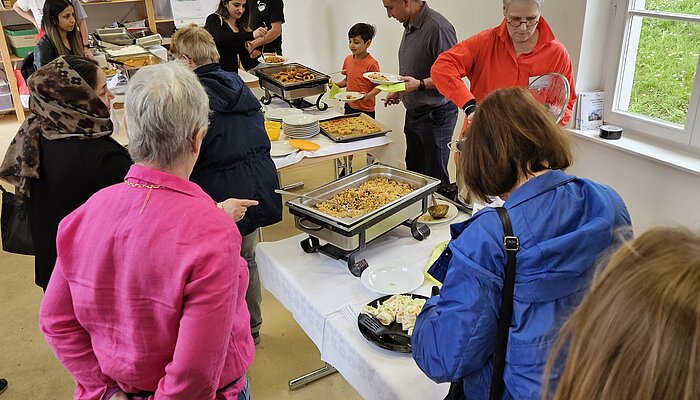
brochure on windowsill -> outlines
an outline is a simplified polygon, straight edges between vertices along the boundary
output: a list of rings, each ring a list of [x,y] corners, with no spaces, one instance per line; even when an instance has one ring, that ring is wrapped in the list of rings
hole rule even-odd
[[[576,118],[576,124],[575,129],[584,130],[594,130],[603,125],[603,110],[605,93],[602,91],[595,91],[591,92],[580,92],[577,97]]]

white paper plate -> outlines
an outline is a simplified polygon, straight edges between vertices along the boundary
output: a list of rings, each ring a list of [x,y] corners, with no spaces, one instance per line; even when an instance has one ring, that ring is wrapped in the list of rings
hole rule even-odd
[[[391,73],[377,72],[367,72],[363,74],[365,78],[376,84],[390,84],[399,83],[404,82],[399,79],[399,75]],[[387,78],[387,80],[376,79],[369,77],[374,74],[379,74]]]
[[[383,294],[397,294],[408,293],[417,289],[422,285],[424,278],[423,272],[419,268],[413,267],[381,266],[371,266],[364,270],[361,276],[361,280],[365,287],[375,292]]]
[[[336,99],[337,99],[343,102],[353,102],[362,99],[364,96],[364,94],[359,92],[345,91],[347,92],[341,92],[336,95]]]
[[[265,118],[269,120],[273,120],[281,122],[285,116],[292,115],[298,115],[303,113],[303,111],[299,109],[293,108],[268,108],[265,114]]]
[[[272,66],[278,65],[282,65],[290,61],[288,57],[279,56],[275,56],[277,57],[283,60],[284,61],[274,63],[270,62],[265,62],[265,56],[261,55],[258,59],[258,61],[262,64]]]
[[[293,153],[298,150],[289,145],[287,141],[271,141],[271,149],[270,153],[271,157],[283,157]]]
[[[454,219],[458,214],[458,210],[455,205],[445,201],[441,200],[437,200],[437,204],[445,204],[449,206],[448,211],[444,218],[439,219],[435,219],[431,217],[429,213],[427,213],[420,217],[418,221],[422,223],[429,224],[438,224],[448,222]]]
[[[297,126],[304,127],[312,125],[317,124],[319,120],[317,116],[305,114],[301,114],[297,115],[288,115],[283,118],[283,123],[287,125]]]

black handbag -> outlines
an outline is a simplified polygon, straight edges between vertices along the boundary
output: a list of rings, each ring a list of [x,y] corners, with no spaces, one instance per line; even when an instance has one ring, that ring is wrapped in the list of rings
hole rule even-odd
[[[28,206],[24,201],[20,201],[16,199],[14,194],[9,192],[0,186],[2,193],[2,208],[0,218],[1,226],[2,246],[4,251],[12,253],[28,255],[34,255],[34,248],[30,229],[29,220]]]
[[[507,210],[503,207],[496,207],[498,213],[502,224],[504,233],[503,242],[508,256],[505,268],[505,277],[500,310],[500,317],[498,322],[497,337],[493,360],[493,370],[489,398],[491,400],[500,400],[503,394],[505,387],[503,379],[508,338],[509,328],[512,317],[514,287],[515,279],[516,254],[519,249],[519,241],[517,237],[513,235],[512,226]],[[448,393],[444,400],[466,400],[464,393],[463,380],[458,382],[452,382]]]

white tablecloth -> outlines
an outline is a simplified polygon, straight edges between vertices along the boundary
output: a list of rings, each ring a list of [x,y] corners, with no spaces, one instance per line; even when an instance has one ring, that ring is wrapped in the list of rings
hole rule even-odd
[[[262,283],[292,314],[301,327],[320,350],[322,360],[334,366],[353,387],[366,399],[443,399],[450,385],[434,383],[421,372],[409,354],[399,354],[376,347],[362,336],[357,327],[357,309],[362,305],[382,296],[365,288],[359,278],[354,277],[348,270],[346,262],[317,253],[305,254],[298,243],[308,236],[301,234],[281,241],[260,243],[255,252]],[[358,260],[364,258],[371,265],[403,265],[425,268],[434,247],[449,239],[449,224],[431,225],[431,235],[423,241],[417,241],[411,235],[409,228],[401,226],[372,242],[357,256]],[[429,286],[425,285],[417,292],[429,294]],[[466,219],[466,215],[461,214],[453,222]]]

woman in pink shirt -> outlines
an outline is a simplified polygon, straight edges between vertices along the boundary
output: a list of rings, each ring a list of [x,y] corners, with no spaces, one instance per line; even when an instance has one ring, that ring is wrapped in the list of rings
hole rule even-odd
[[[101,190],[60,223],[57,241],[58,259],[41,306],[40,324],[49,345],[76,382],[75,399],[116,400],[131,398],[196,400],[249,399],[246,371],[253,360],[254,349],[245,297],[248,279],[246,264],[240,256],[241,236],[233,220],[198,186],[187,180],[197,159],[208,121],[209,99],[194,73],[176,62],[143,68],[130,82],[125,109],[130,154],[134,163],[123,182]]]

